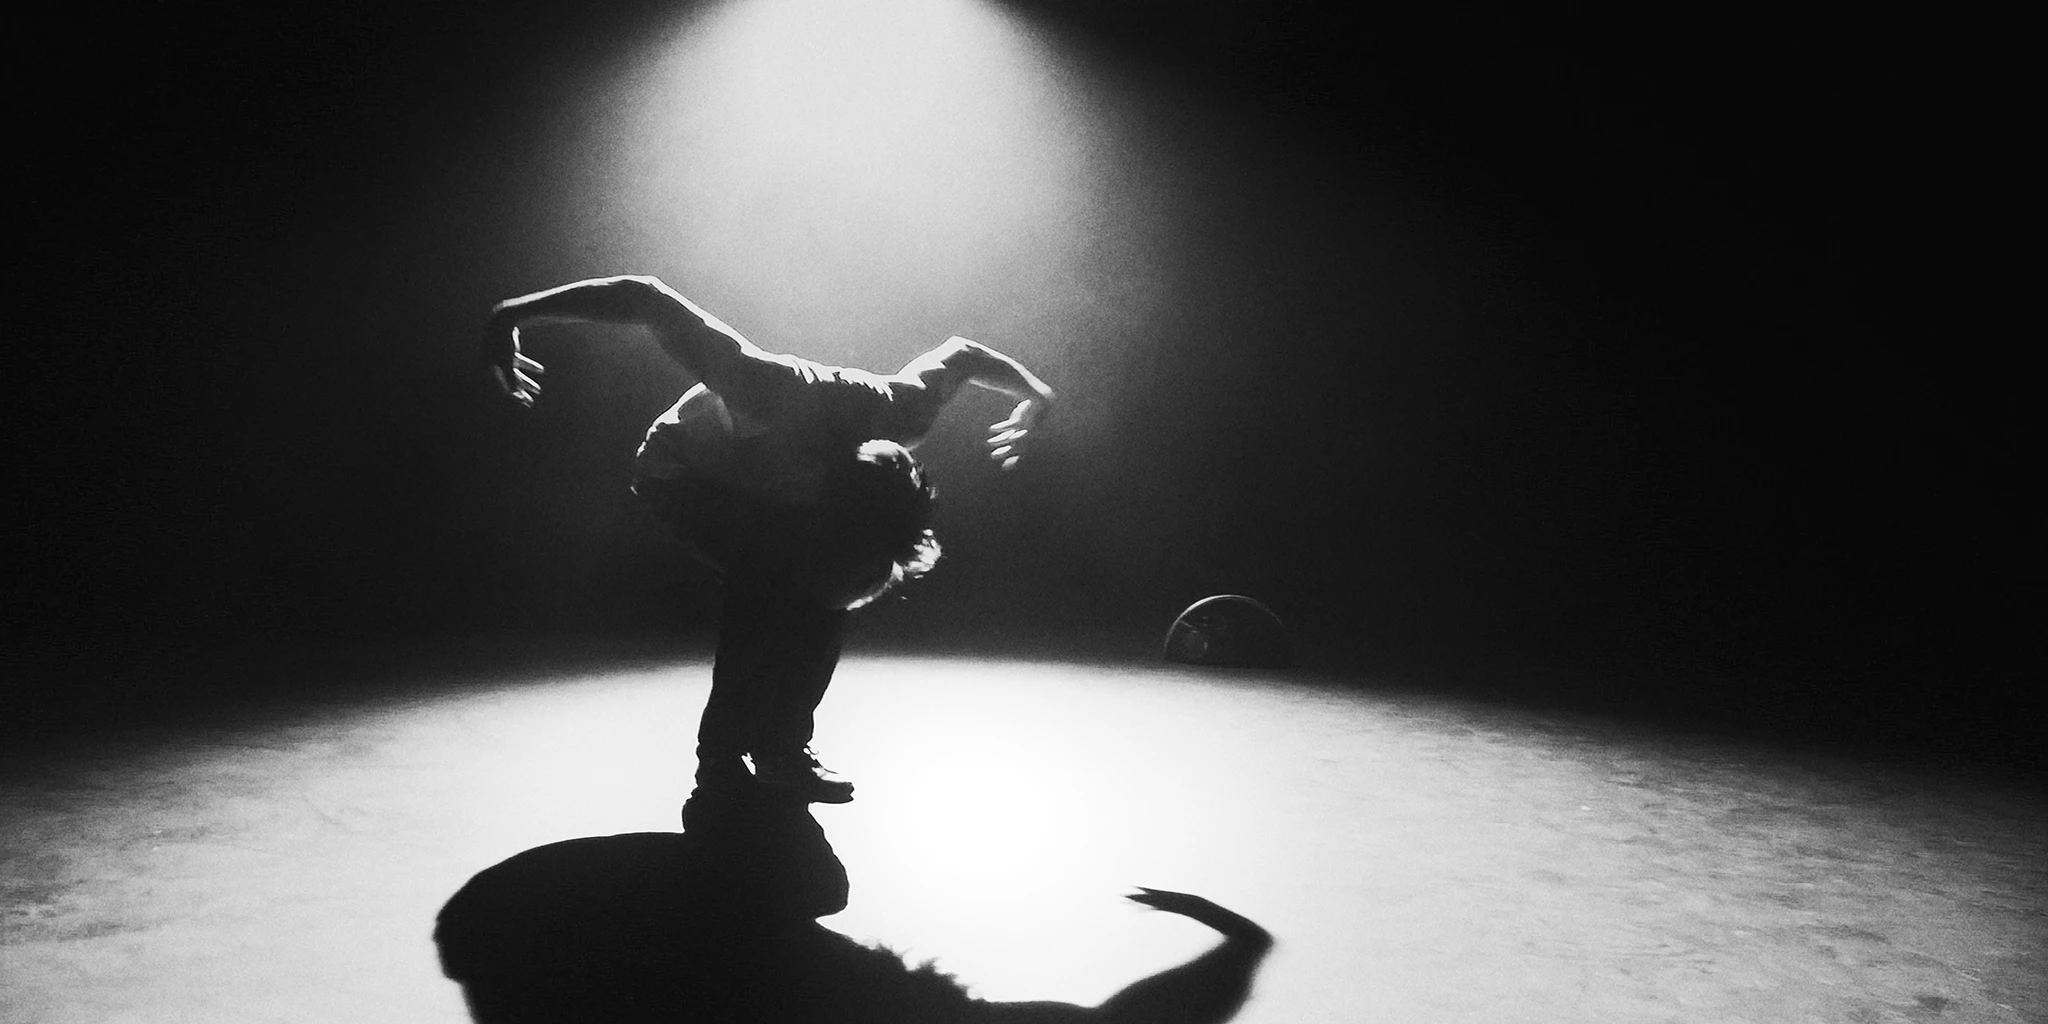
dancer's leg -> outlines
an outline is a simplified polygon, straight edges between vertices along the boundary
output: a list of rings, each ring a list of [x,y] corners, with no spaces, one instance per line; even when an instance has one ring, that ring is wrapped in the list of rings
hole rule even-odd
[[[742,572],[727,575],[711,689],[699,726],[697,741],[698,784],[743,781],[747,773],[741,757],[756,750],[763,741],[764,727],[777,700],[777,678],[780,674],[782,636],[773,588],[758,576]]]
[[[754,746],[750,747],[758,780],[765,784],[786,788],[814,802],[842,803],[852,799],[853,787],[821,766],[809,748],[815,725],[815,711],[829,686],[840,655],[847,612],[820,604],[808,591],[794,588],[777,595],[774,618],[778,625],[778,655]]]
[[[825,607],[811,601],[797,600],[777,617],[786,627],[783,650],[785,658],[775,681],[774,696],[762,725],[764,731],[754,753],[800,752],[810,745],[815,729],[815,712],[831,682],[841,654],[848,611]]]

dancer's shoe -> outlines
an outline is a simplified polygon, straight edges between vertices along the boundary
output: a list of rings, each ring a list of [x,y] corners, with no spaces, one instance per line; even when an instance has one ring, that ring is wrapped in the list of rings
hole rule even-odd
[[[770,755],[757,755],[753,758],[756,784],[786,791],[799,796],[812,803],[843,804],[853,800],[853,783],[830,777],[836,774],[822,766],[813,753],[807,748],[794,754]]]

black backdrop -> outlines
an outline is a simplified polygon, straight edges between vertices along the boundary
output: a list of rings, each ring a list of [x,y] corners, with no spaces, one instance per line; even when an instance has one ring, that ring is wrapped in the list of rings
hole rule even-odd
[[[1014,481],[939,459],[952,563],[907,600],[871,615],[873,637],[1044,650],[1094,643],[1142,650],[1187,602],[1216,591],[1251,592],[1289,617],[1311,657],[1547,691],[1681,709],[1702,703],[1815,731],[2022,748],[2039,734],[2017,714],[2037,675],[2039,521],[2023,498],[2035,431],[2028,384],[1983,320],[1994,280],[1984,241],[2010,211],[1998,136],[1978,130],[1999,62],[1951,61],[1952,42],[1986,40],[1995,27],[1847,21],[1733,9],[1649,18],[1580,6],[1537,16],[1470,4],[1392,14],[1337,6],[1033,3],[1012,5],[1101,61],[1149,67],[1157,89],[1218,97],[1295,146],[1282,167],[1193,111],[1157,120],[1161,175],[1190,160],[1231,183],[1182,236],[1166,310],[1056,381],[1087,414]],[[9,355],[17,475],[8,632],[25,707],[62,704],[80,664],[285,639],[391,644],[483,633],[635,633],[706,621],[712,599],[622,492],[634,432],[682,380],[626,343],[557,361],[549,398],[530,416],[488,401],[470,373],[475,322],[496,297],[551,283],[496,168],[520,162],[518,119],[564,68],[599,60],[670,12],[619,4],[597,19],[562,4],[467,4],[149,12],[50,35],[62,69],[25,84],[20,311]],[[595,390],[638,374],[634,401],[596,414]],[[1361,298],[1365,275],[1395,286]]]

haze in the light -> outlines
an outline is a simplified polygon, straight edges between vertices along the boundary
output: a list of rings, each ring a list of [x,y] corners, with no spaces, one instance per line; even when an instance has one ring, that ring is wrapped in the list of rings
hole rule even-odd
[[[620,83],[598,153],[585,154],[601,183],[603,244],[654,272],[691,277],[723,316],[767,346],[858,365],[880,366],[915,353],[915,342],[1021,324],[1060,286],[1086,236],[1102,136],[1088,102],[1067,87],[1061,65],[1027,28],[988,6],[968,0],[886,0],[855,4],[810,0],[746,0],[713,9],[647,49],[641,66]]]

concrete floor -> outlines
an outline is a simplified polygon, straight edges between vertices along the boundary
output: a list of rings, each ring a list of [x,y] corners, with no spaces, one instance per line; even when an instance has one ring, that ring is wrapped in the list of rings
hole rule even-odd
[[[1602,722],[1383,693],[1333,680],[1177,667],[851,656],[820,718],[819,749],[861,791],[855,804],[815,810],[852,877],[852,906],[826,924],[939,963],[986,998],[1091,1001],[1209,945],[1201,927],[1121,901],[1132,884],[1197,892],[1258,920],[1278,936],[1244,1024],[1397,1022],[2012,1022],[2048,1020],[2048,808],[2037,794],[1913,770],[1650,732]],[[574,676],[511,678],[449,673],[353,706],[302,704],[195,724],[110,729],[54,758],[0,757],[0,1022],[464,1022],[458,990],[439,976],[429,932],[437,909],[472,873],[520,850],[565,838],[674,828],[709,668],[699,660]]]

